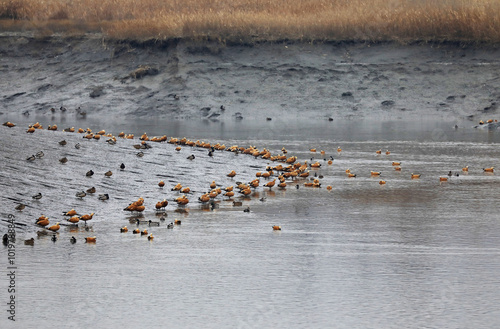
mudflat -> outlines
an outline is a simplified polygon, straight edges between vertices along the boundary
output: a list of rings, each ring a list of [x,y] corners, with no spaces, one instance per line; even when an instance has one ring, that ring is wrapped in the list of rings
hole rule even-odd
[[[215,42],[198,42],[183,40],[144,43],[106,40],[97,34],[71,38],[54,36],[46,38],[37,38],[27,33],[5,33],[0,36],[0,71],[3,77],[0,82],[0,110],[1,114],[50,115],[52,107],[58,111],[64,106],[67,115],[95,117],[112,115],[177,119],[206,118],[210,120],[226,120],[265,117],[273,118],[286,116],[316,118],[323,120],[345,118],[413,118],[425,116],[454,120],[468,118],[475,122],[495,116],[500,98],[500,49],[495,46],[461,46],[457,44],[337,43],[310,43],[286,42],[245,45],[226,45]]]

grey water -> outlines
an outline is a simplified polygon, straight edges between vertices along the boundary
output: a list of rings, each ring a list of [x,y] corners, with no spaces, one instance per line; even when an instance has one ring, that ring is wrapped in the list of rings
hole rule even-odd
[[[473,128],[470,121],[452,122],[388,120],[299,120],[187,121],[135,120],[100,119],[67,123],[38,120],[45,126],[57,122],[60,131],[37,130],[33,135],[26,134],[27,119],[11,129],[0,127],[2,221],[11,213],[17,220],[16,267],[16,324],[8,320],[5,310],[0,317],[0,327],[45,328],[59,325],[68,328],[94,327],[215,328],[495,328],[499,326],[500,280],[500,180],[497,173],[484,173],[482,168],[500,166],[499,132]],[[211,158],[206,149],[184,146],[177,152],[174,145],[155,142],[142,158],[136,156],[137,137],[146,131],[149,136],[164,135],[230,145],[263,147],[278,155],[284,147],[301,162],[321,162],[321,168],[310,170],[311,177],[321,176],[322,188],[306,188],[303,180],[289,181],[286,189],[264,188],[265,179],[250,197],[234,197],[244,205],[235,207],[231,201],[219,196],[214,211],[196,201],[214,180],[221,188],[254,179],[256,173],[279,163],[219,150]],[[136,140],[118,139],[117,145],[108,145],[104,139],[85,141],[80,134],[60,132],[64,125],[135,134]],[[38,236],[34,220],[43,214],[62,225],[54,243],[49,236]],[[93,219],[76,227],[68,225],[61,213],[73,208],[81,214],[96,212]],[[166,220],[157,227],[132,223],[133,219],[161,221],[153,209],[156,202],[167,198]],[[187,207],[178,207],[173,200],[181,194],[170,190],[177,182],[192,189]],[[8,302],[6,287],[7,249],[1,245],[1,304]],[[126,213],[123,208],[140,197],[145,199],[146,211],[139,215]],[[96,193],[79,200],[74,193],[96,186]],[[154,241],[130,232],[137,227],[154,235]],[[29,163],[25,158],[42,150],[45,156]],[[166,226],[177,218],[183,222],[170,230]],[[84,243],[84,237],[97,236],[96,244]],[[97,200],[100,193],[109,193],[109,201]],[[24,245],[23,239],[35,238],[34,246]],[[27,205],[23,212],[13,209],[21,202]],[[1,235],[7,230],[7,222],[0,221]],[[347,178],[346,168],[357,174],[357,178]],[[44,196],[38,201],[30,197],[40,191]],[[401,171],[394,170],[393,161],[401,162]],[[369,171],[381,171],[381,177],[372,177]],[[422,173],[421,179],[411,179],[411,173]],[[238,173],[234,179],[226,176],[233,169]],[[90,168],[96,173],[91,178],[84,175]],[[57,160],[64,156],[69,159],[65,165]],[[281,225],[282,231],[273,231],[272,225]],[[448,182],[438,181],[451,172]],[[108,169],[113,171],[111,178],[103,175]],[[157,184],[162,179],[166,185],[162,190]],[[72,235],[78,240],[74,245],[69,242]],[[193,153],[196,157],[192,162],[186,158]],[[127,224],[129,233],[119,232]],[[326,164],[331,155],[334,164]],[[64,139],[67,146],[57,144]]]

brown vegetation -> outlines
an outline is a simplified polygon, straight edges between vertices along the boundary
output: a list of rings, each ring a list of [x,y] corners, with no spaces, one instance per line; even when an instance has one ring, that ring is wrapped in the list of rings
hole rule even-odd
[[[49,35],[55,32],[63,32],[67,34],[80,34],[88,32],[101,32],[108,38],[144,40],[151,39],[162,40],[176,38],[208,39],[235,42],[248,42],[286,40],[318,41],[341,40],[372,41],[398,41],[402,42],[425,41],[480,42],[500,43],[500,0],[444,0],[437,2],[429,0],[267,0],[55,0],[0,0],[0,30],[31,30],[43,35]]]

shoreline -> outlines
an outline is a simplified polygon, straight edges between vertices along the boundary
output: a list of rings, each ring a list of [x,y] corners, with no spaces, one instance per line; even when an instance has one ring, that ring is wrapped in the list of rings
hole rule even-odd
[[[346,42],[313,44],[292,42],[261,43],[249,45],[230,45],[207,41],[172,40],[167,42],[144,42],[107,40],[97,33],[81,37],[61,37],[39,38],[21,33],[2,33],[0,69],[6,78],[0,85],[0,110],[3,114],[22,113],[51,116],[50,109],[63,107],[97,117],[118,114],[131,118],[144,116],[182,120],[197,118],[212,118],[222,120],[240,115],[244,118],[275,117],[290,115],[328,119],[386,117],[416,118],[422,116],[460,120],[465,118],[477,120],[488,119],[496,114],[500,93],[495,87],[500,75],[500,49],[496,46],[458,46],[454,44],[423,43],[404,45],[392,42],[374,43]]]

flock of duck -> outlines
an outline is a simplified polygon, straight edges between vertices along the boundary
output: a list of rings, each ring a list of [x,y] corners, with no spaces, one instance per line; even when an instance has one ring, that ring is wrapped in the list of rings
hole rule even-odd
[[[234,199],[238,197],[247,198],[259,187],[271,190],[272,188],[285,189],[291,184],[294,188],[299,189],[301,185],[310,188],[321,188],[323,175],[319,175],[313,170],[325,165],[331,166],[335,160],[333,156],[327,156],[324,150],[319,151],[325,163],[314,161],[312,156],[310,164],[308,160],[299,163],[297,156],[289,155],[287,150],[284,146],[277,155],[265,148],[260,150],[254,146],[243,147],[236,145],[228,146],[218,143],[213,144],[206,142],[190,140],[186,138],[167,138],[167,135],[151,137],[145,133],[138,138],[139,142],[132,146],[141,152],[136,153],[137,157],[144,157],[144,150],[152,148],[151,143],[164,143],[172,144],[177,152],[186,147],[207,149],[209,156],[213,156],[215,151],[224,151],[242,154],[267,161],[265,170],[256,172],[253,180],[247,182],[235,181],[234,184],[223,187],[214,180],[207,184],[207,191],[198,196],[197,201],[207,208],[213,210],[218,207],[218,200],[233,201],[233,207],[242,206],[242,202]],[[87,140],[96,140],[105,139],[108,144],[114,145],[121,139],[137,139],[133,134],[126,134],[122,132],[115,136],[103,130],[97,132],[87,129],[70,127],[62,130],[67,133],[79,133]],[[52,241],[58,241],[58,232],[61,228],[61,221],[52,225],[48,217],[42,215],[35,220],[34,225],[44,229],[37,234],[44,235],[52,234]],[[78,214],[74,208],[63,212],[65,224],[77,226],[81,221],[87,229],[87,222],[93,219],[95,213],[83,214]],[[189,187],[179,183],[172,187],[171,191],[176,192],[180,195],[172,200],[181,209],[191,202],[193,193]],[[130,203],[122,210],[136,215],[143,213],[146,209],[144,198],[140,198]],[[169,201],[164,199],[156,202],[154,212],[160,215],[164,214]],[[136,225],[160,226],[160,222],[148,221],[132,218],[129,222]],[[135,228],[131,233],[146,236],[150,242],[154,239],[153,234],[146,229],[142,230]],[[76,198],[83,199],[88,195],[96,193],[95,186],[75,194]],[[44,127],[38,122],[27,128],[26,132],[32,134]],[[31,162],[43,157],[45,153],[41,151],[27,157],[26,160]],[[439,182],[446,182],[451,176],[460,174],[449,171],[447,175],[439,176]],[[392,165],[395,171],[402,171],[401,162],[392,161]],[[355,179],[358,175],[347,168],[345,172],[348,178]],[[85,243],[96,243],[97,236],[89,236],[85,238]],[[98,199],[102,201],[110,200],[109,193],[99,194]],[[232,180],[238,175],[237,171],[232,170],[225,175]],[[180,219],[167,225],[167,229],[173,229],[175,225],[181,225]],[[388,150],[384,152],[380,149],[373,152],[378,155],[384,153],[388,156],[392,153]],[[380,177],[381,173],[377,171],[370,171],[370,177]],[[410,179],[420,179],[421,173],[411,173]],[[12,129],[16,125],[7,121],[2,125]],[[26,205],[21,203],[14,208],[18,211],[22,211]],[[167,186],[161,179],[158,183],[158,188],[163,189]],[[493,173],[495,167],[483,168],[484,172]],[[129,231],[126,225],[118,229],[124,234]],[[47,130],[58,131],[57,125],[50,125]],[[34,239],[25,240],[25,245],[34,245]],[[104,173],[104,177],[111,177],[114,173],[110,170]],[[31,196],[35,200],[42,199],[42,193]],[[62,164],[66,164],[69,160],[65,157],[58,160]],[[272,229],[280,232],[281,226],[273,224]],[[89,170],[85,176],[90,177],[95,174],[93,170]],[[317,148],[310,148],[311,154],[317,154]],[[126,167],[123,162],[118,169],[124,171]],[[186,158],[193,161],[196,157],[192,154]],[[64,147],[68,142],[64,140],[58,143]],[[76,244],[76,239],[73,235],[69,241]],[[468,172],[469,166],[464,166],[461,171]],[[336,151],[339,155],[343,151],[339,146]],[[380,185],[386,184],[386,180],[379,180]],[[325,187],[329,192],[333,187],[329,185]],[[75,148],[80,150],[80,143],[76,143]],[[250,212],[250,208],[246,207],[243,211]],[[161,216],[160,221],[165,221],[165,216]]]

